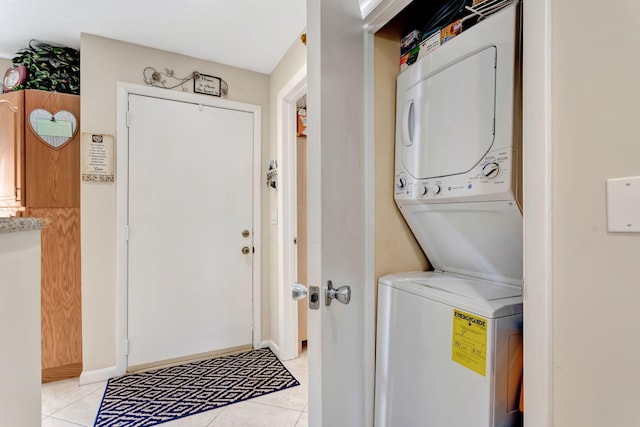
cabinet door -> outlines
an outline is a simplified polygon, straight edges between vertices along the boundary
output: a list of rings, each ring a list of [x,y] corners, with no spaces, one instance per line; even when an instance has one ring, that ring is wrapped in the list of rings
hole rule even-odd
[[[35,109],[44,109],[53,115],[60,111],[69,111],[78,119],[77,127],[80,128],[80,97],[76,95],[63,94],[34,90],[25,90],[25,119],[26,179],[28,199],[27,206],[34,208],[57,207],[79,207],[80,167],[80,133],[76,132],[69,142],[57,149],[50,146],[46,143],[34,132],[29,123],[29,115]]]
[[[19,207],[24,206],[24,158],[23,117],[24,113],[23,92],[12,92],[0,95],[0,208],[7,207]]]
[[[42,308],[42,359],[43,381],[55,380],[79,375],[82,369],[81,289],[80,270],[80,218],[79,208],[30,208],[28,214],[33,217],[44,218],[52,224],[42,230],[41,304]]]

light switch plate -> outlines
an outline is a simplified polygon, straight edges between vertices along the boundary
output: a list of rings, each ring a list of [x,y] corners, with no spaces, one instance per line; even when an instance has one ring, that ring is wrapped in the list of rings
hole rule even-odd
[[[607,179],[607,219],[609,232],[640,232],[640,176],[636,177],[631,177],[611,179]]]

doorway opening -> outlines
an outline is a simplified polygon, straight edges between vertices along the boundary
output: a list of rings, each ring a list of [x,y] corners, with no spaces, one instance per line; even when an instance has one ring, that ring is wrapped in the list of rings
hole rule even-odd
[[[306,180],[306,132],[298,125],[299,111],[303,106],[306,113],[306,66],[303,66],[278,94],[277,99],[277,156],[279,160],[281,172],[280,177],[281,186],[278,192],[278,211],[282,213],[282,219],[278,228],[279,271],[278,314],[278,341],[276,345],[279,357],[283,360],[296,359],[303,348],[303,344],[306,340],[306,299],[298,302],[292,300],[290,286],[295,282],[306,284],[307,259],[306,220],[307,215]],[[300,117],[301,126],[303,121]]]

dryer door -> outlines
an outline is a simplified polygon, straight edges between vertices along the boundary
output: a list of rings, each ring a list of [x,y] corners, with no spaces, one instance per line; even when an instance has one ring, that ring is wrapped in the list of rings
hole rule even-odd
[[[401,94],[402,104],[398,106],[403,110],[399,124],[402,143],[402,160],[407,171],[415,178],[425,179],[465,173],[478,164],[493,144],[495,132],[496,50],[494,45],[475,52],[433,72]]]

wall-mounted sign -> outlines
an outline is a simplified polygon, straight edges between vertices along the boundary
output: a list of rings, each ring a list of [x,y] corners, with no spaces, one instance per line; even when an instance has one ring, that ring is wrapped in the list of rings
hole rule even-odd
[[[93,182],[114,182],[114,137],[110,135],[86,133],[82,133],[82,180]]]
[[[199,74],[199,78],[194,78],[194,93],[198,93],[221,97],[221,78],[203,74]]]

